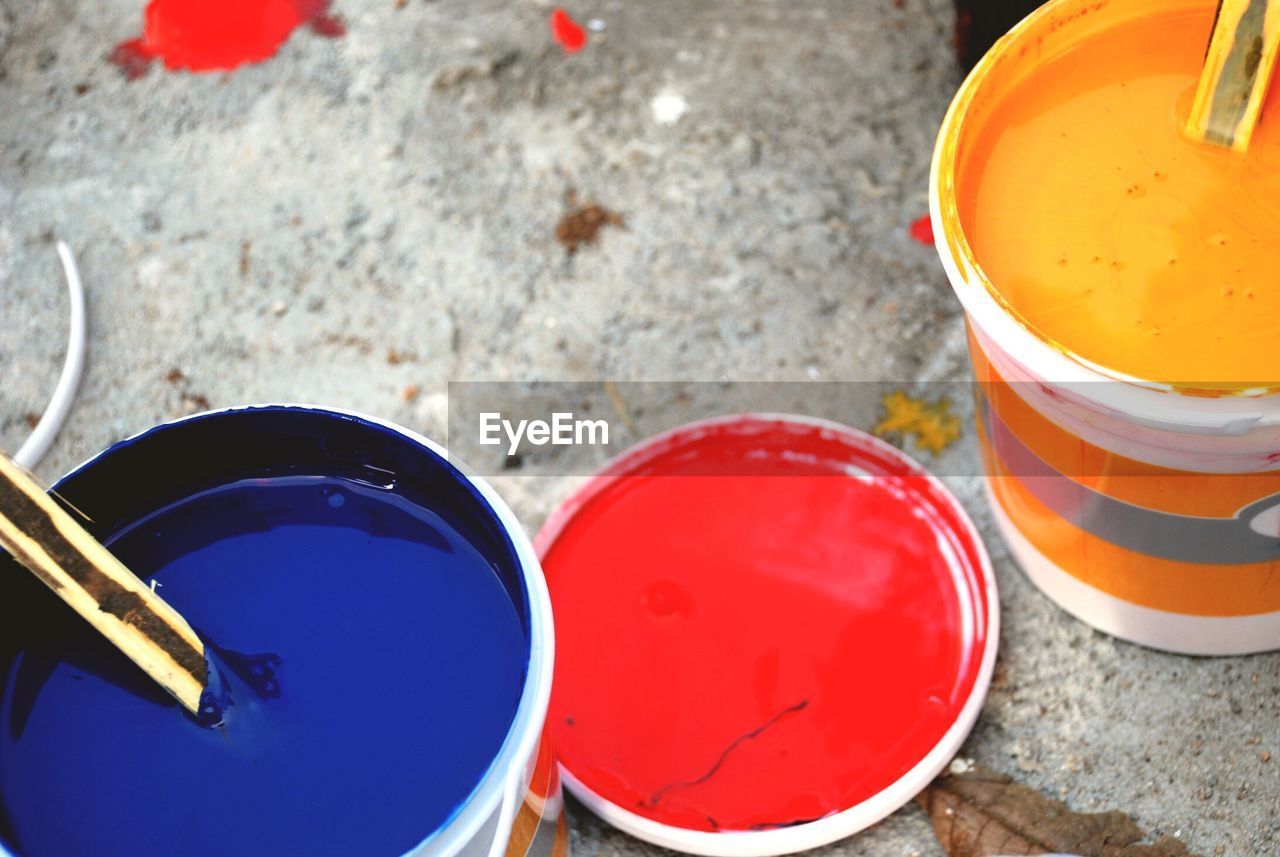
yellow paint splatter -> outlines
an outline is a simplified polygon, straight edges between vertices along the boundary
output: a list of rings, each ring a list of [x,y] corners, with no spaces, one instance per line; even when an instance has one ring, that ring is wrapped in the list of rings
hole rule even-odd
[[[960,436],[961,426],[959,417],[951,413],[950,402],[944,397],[932,402],[914,398],[900,390],[884,395],[883,400],[886,416],[873,430],[874,434],[881,437],[896,435],[904,439],[914,437],[916,445],[936,455],[944,450]]]

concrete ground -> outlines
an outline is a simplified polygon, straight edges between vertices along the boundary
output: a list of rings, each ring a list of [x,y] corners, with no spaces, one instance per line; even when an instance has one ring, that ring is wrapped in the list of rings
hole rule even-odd
[[[349,34],[333,40],[300,31],[273,61],[225,75],[150,74],[129,84],[103,55],[141,28],[141,0],[0,0],[0,448],[15,450],[50,393],[63,355],[67,309],[51,237],[66,239],[79,256],[90,298],[91,352],[84,386],[66,429],[38,472],[48,480],[120,437],[184,412],[251,401],[316,401],[372,412],[444,439],[449,380],[952,380],[966,377],[961,318],[933,251],[910,240],[907,225],[924,212],[931,140],[958,78],[949,50],[950,6],[945,0],[583,1],[570,11],[605,24],[582,53],[567,57],[548,39],[548,6],[528,0],[337,0]],[[1031,587],[1006,555],[972,477],[951,481],[983,531],[996,564],[1004,607],[1000,662],[982,718],[963,753],[1088,811],[1123,808],[1154,834],[1176,835],[1201,856],[1280,854],[1280,655],[1214,660],[1161,655],[1107,638],[1068,618]],[[873,829],[823,850],[828,855],[940,855],[924,815],[910,805]],[[625,217],[571,257],[553,236],[571,190]],[[526,474],[494,480],[532,532],[572,486],[573,479]],[[571,805],[574,850],[584,857],[659,854]],[[972,462],[969,430],[946,457]],[[920,454],[939,471],[964,468]],[[866,428],[876,413],[845,416]]]

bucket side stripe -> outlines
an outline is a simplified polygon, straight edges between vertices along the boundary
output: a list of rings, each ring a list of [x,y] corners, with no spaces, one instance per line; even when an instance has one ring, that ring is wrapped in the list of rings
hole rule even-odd
[[[1280,493],[1264,498],[1243,508],[1233,518],[1213,518],[1182,515],[1138,506],[1093,490],[1053,468],[1022,442],[1000,419],[981,392],[976,413],[997,457],[1003,462],[1006,471],[1019,481],[1032,495],[1067,520],[1094,536],[1134,552],[1169,560],[1206,565],[1224,565],[1280,562],[1280,532],[1273,537],[1253,530],[1251,522],[1255,516],[1280,504]]]

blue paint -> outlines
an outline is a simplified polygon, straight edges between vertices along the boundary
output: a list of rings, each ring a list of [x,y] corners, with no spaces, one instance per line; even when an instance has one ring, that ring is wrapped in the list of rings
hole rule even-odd
[[[353,418],[300,409],[233,411],[167,426],[114,448],[57,486],[60,494],[95,520],[92,528],[131,568],[153,581],[205,640],[225,712],[216,729],[198,724],[24,571],[0,562],[0,840],[21,857],[228,855],[401,855],[450,819],[488,771],[514,719],[529,659],[528,601],[512,545],[490,508],[450,464],[396,432]]]

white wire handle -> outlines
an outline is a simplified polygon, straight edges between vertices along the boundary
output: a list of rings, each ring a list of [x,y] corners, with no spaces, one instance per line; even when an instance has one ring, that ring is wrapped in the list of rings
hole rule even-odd
[[[86,307],[83,287],[75,259],[66,243],[60,241],[55,245],[63,267],[70,300],[70,319],[68,345],[62,371],[49,403],[35,428],[12,458],[26,469],[33,469],[44,456],[64,424],[78,389],[84,368],[86,345]]]
[[[515,818],[523,799],[525,777],[518,775],[509,776],[504,788],[503,800],[498,810],[499,814],[495,832],[495,837],[489,851],[489,857],[501,857],[506,851],[513,831]]]

